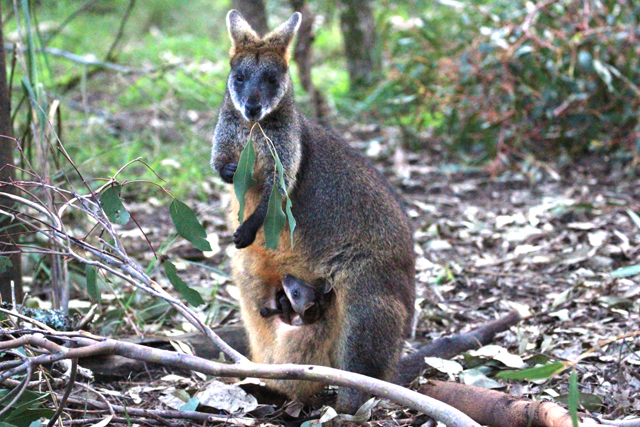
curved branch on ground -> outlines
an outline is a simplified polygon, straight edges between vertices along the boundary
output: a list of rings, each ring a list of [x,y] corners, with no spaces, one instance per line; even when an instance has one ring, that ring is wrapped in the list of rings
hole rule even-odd
[[[228,364],[202,359],[195,356],[147,347],[131,343],[81,334],[59,333],[48,333],[36,330],[31,331],[23,330],[20,338],[0,343],[1,348],[14,348],[26,345],[57,351],[38,355],[25,360],[17,372],[23,371],[29,367],[66,359],[74,359],[102,355],[116,355],[152,363],[159,363],[166,366],[192,370],[219,377],[254,377],[261,378],[306,380],[358,389],[423,413],[449,426],[470,427],[480,427],[477,423],[461,412],[437,400],[404,387],[362,375],[322,366],[296,365],[292,364],[270,365],[247,362]],[[62,347],[52,343],[48,337],[64,340],[73,344],[73,348]]]

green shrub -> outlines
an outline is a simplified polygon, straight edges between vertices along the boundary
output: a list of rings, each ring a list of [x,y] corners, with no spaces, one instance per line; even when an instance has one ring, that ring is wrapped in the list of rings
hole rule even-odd
[[[382,83],[368,100],[383,118],[401,124],[410,130],[419,131],[426,126],[434,126],[454,150],[481,160],[510,155],[522,156],[527,153],[555,156],[561,153],[576,154],[599,148],[621,149],[637,157],[640,149],[640,126],[638,122],[640,111],[640,29],[640,5],[623,1],[546,0],[538,3],[498,0],[487,6],[476,6],[449,1],[434,5],[417,21],[391,22],[387,28],[391,61],[388,80]]]

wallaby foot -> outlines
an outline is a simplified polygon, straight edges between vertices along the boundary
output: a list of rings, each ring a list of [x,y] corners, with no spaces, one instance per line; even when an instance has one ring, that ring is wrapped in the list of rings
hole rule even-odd
[[[224,165],[219,172],[222,179],[225,183],[233,183],[233,178],[235,173],[237,169],[238,164],[236,163],[230,163],[225,165]]]
[[[335,408],[338,413],[345,414],[350,414],[352,415],[362,406],[369,396],[365,393],[351,388],[340,387],[338,391]]]

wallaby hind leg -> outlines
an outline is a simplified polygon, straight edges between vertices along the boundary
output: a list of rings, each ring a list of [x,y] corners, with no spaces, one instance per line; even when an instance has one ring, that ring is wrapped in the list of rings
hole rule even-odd
[[[407,309],[399,301],[392,299],[382,299],[381,295],[361,297],[359,292],[353,291],[346,294],[347,298],[339,304],[348,311],[345,315],[346,323],[343,327],[341,336],[338,340],[338,368],[380,379],[387,380],[391,378],[399,356],[400,342],[403,338],[403,331],[407,315]],[[353,389],[341,388],[338,393],[336,407],[339,412],[353,414],[364,402],[369,396],[365,393]],[[344,295],[337,294],[339,300]]]

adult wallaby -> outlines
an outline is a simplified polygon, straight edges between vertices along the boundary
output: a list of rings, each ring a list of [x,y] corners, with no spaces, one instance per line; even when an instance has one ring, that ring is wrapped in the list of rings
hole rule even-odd
[[[233,276],[240,290],[241,315],[248,334],[253,361],[265,363],[292,363],[325,365],[384,379],[392,379],[414,306],[414,259],[411,227],[398,199],[382,175],[340,138],[307,119],[296,107],[288,68],[289,50],[301,20],[299,12],[261,39],[239,13],[233,9],[226,17],[232,45],[227,89],[214,133],[211,165],[226,183],[231,183],[242,151],[251,136],[256,150],[254,179],[257,183],[245,195],[245,223],[238,224],[238,204],[234,196],[228,213],[228,224],[235,230],[234,241],[238,249],[232,257]],[[260,308],[276,308],[275,299],[287,274],[309,283],[328,283],[336,293],[322,317],[314,323],[292,326],[282,321],[279,316],[262,317]],[[279,248],[267,251],[262,227],[274,178],[274,159],[262,131],[272,142],[283,165],[286,187],[293,205],[292,211],[297,222],[291,246],[288,227],[283,228]],[[292,397],[304,400],[322,389],[322,384],[305,381],[269,380],[268,385]],[[338,391],[337,410],[354,412],[367,397],[355,390],[343,388]]]

